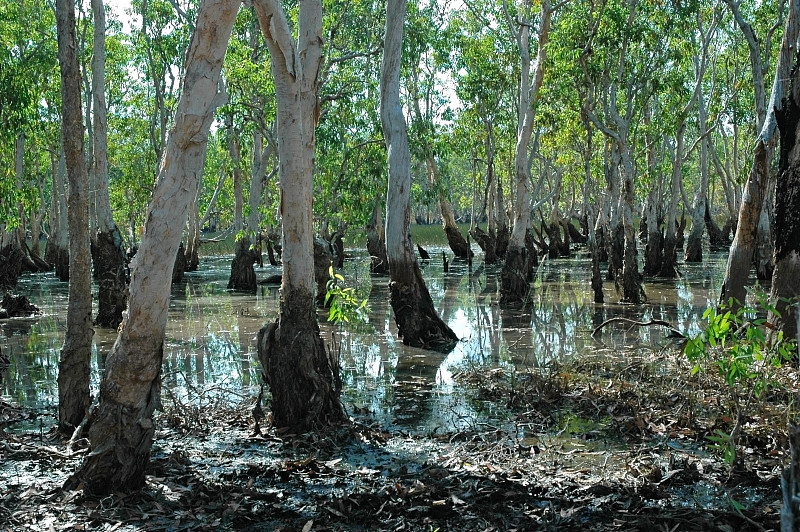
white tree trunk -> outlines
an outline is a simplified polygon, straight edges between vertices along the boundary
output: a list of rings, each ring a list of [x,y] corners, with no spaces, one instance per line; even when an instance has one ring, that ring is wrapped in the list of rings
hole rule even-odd
[[[83,481],[86,491],[93,493],[110,493],[141,488],[144,483],[144,475],[155,430],[151,416],[159,401],[162,357],[172,272],[189,206],[204,165],[203,157],[214,110],[219,103],[218,83],[228,42],[241,0],[202,0],[194,33],[187,53],[183,88],[147,214],[141,243],[132,267],[129,310],[121,326],[120,333],[108,358],[100,394],[100,403],[93,417],[90,433],[91,452],[67,485]]]

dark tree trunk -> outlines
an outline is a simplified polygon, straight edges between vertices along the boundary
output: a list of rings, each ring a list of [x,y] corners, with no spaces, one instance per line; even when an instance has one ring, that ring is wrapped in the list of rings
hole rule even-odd
[[[54,268],[56,277],[61,281],[64,282],[69,282],[69,248],[59,248],[55,250]]]
[[[127,304],[127,273],[121,235],[116,227],[110,232],[98,232],[92,247],[95,275],[98,280],[98,313],[94,323],[99,327],[117,328],[122,320],[122,314]]]
[[[422,278],[418,265],[414,262],[401,268],[402,273],[393,275],[394,280],[389,284],[390,296],[390,303],[394,311],[395,318],[398,328],[398,335],[406,345],[443,352],[449,352],[456,345],[458,338],[453,332],[441,319],[436,312],[429,292]]]
[[[677,274],[677,250],[676,235],[669,232],[668,231],[664,238],[663,254],[658,276],[665,278],[674,278]]]
[[[711,215],[710,202],[706,202],[704,220],[709,238],[710,247],[713,249],[721,247],[729,244],[728,235],[728,231],[723,233],[723,229],[720,229]]]
[[[499,259],[503,259],[508,248],[511,233],[507,225],[503,224],[498,227],[497,234],[495,238],[495,253]]]
[[[326,241],[320,238],[314,238],[314,276],[316,283],[316,302],[318,307],[324,307],[327,290],[327,284],[330,279],[329,271],[332,265],[333,255],[331,251],[330,246]]]
[[[280,317],[277,321],[262,328],[257,335],[258,355],[263,368],[263,373],[272,395],[272,424],[277,427],[287,427],[293,431],[303,432],[319,427],[344,423],[347,419],[339,399],[341,387],[338,353],[327,351],[321,337],[311,294],[290,292],[283,295]]]
[[[527,247],[519,248],[511,247],[506,251],[505,263],[501,273],[500,308],[522,308],[530,303],[529,297],[530,293],[530,282],[532,278],[533,266],[533,261],[535,257]]]
[[[471,230],[471,235],[484,253],[484,262],[487,264],[494,264],[498,262],[499,258],[496,252],[496,239],[493,235],[482,230],[479,226],[475,226],[475,228]]]
[[[465,238],[461,234],[456,227],[445,224],[443,227],[446,235],[449,246],[457,258],[463,259],[467,259],[473,256],[474,254],[470,248]]]
[[[186,271],[186,260],[185,249],[183,243],[184,242],[180,242],[178,250],[175,259],[172,275],[172,283],[178,283],[182,280],[184,275]]]
[[[344,266],[345,253],[343,240],[341,232],[337,231],[331,236],[331,250],[332,248],[334,266],[339,269],[343,268]]]
[[[797,299],[800,294],[800,145],[798,131],[800,124],[800,74],[795,66],[792,78],[792,87],[787,105],[776,114],[780,131],[780,159],[776,185],[774,247],[774,259],[775,269],[773,274],[770,301],[778,313],[771,313],[767,320],[776,326],[770,333],[774,338],[780,330],[787,340],[798,340],[798,314]]]
[[[366,227],[367,233],[367,249],[371,259],[370,271],[375,274],[388,274],[389,270],[388,265],[388,260],[386,254],[386,246],[384,234],[384,225],[382,219],[382,211],[380,202],[380,198],[376,198],[371,216]]]
[[[606,248],[608,256],[608,280],[621,281],[625,240],[624,235],[624,229],[622,223],[618,223],[616,227],[611,227],[611,238],[606,240]]]
[[[236,241],[235,251],[235,255],[231,265],[231,271],[228,284],[226,289],[255,294],[257,290],[257,281],[253,264],[261,262],[259,246],[252,246],[248,236],[244,236]]]
[[[569,233],[570,240],[579,244],[586,244],[588,240],[587,233],[579,231],[577,227],[572,222],[572,220],[565,220],[565,226]],[[582,229],[586,230],[585,228],[584,218],[579,219],[579,223]]]
[[[24,257],[23,252],[16,246],[9,244],[0,250],[0,291],[4,291],[11,290],[15,288],[19,277],[22,271],[22,264]]]
[[[659,275],[663,260],[664,237],[661,231],[649,230],[645,251],[644,275],[653,276]]]
[[[684,261],[688,263],[693,263],[702,262],[703,258],[702,249],[702,237],[705,227],[705,223],[696,223],[701,219],[701,215],[695,211],[692,216],[693,225],[689,236],[686,242],[686,247],[684,255]],[[708,203],[703,199],[702,204],[695,207],[696,211],[702,209],[705,212]]]

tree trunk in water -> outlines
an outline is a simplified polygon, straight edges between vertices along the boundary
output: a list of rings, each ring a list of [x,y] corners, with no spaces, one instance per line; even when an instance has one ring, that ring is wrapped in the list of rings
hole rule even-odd
[[[537,33],[537,57],[533,73],[531,73],[531,60],[529,48],[530,34],[530,22],[520,19],[520,28],[514,32],[521,66],[519,89],[519,101],[517,131],[517,140],[515,146],[515,173],[516,195],[514,205],[514,219],[513,230],[504,251],[505,261],[501,274],[500,306],[508,308],[520,308],[529,302],[530,282],[532,277],[534,254],[529,251],[525,241],[531,224],[530,219],[531,208],[530,173],[528,154],[535,118],[535,106],[543,79],[546,58],[545,45],[549,37],[552,12],[549,0],[543,0],[540,9],[540,23]]]
[[[68,212],[70,235],[69,268],[70,274],[67,319],[67,328],[59,359],[58,387],[59,391],[59,432],[70,435],[85,417],[91,402],[90,391],[90,362],[93,330],[91,316],[92,308],[89,221],[88,217],[89,179],[84,155],[82,110],[80,89],[81,83],[77,47],[76,25],[73,0],[58,0],[56,12],[57,16],[59,59],[62,83],[62,139],[69,178],[69,205]]]
[[[256,246],[252,246],[249,236],[243,236],[236,240],[235,249],[235,255],[231,267],[231,272],[226,289],[239,291],[254,294],[257,292],[257,280],[254,268],[254,263],[261,263],[260,245]]]
[[[125,254],[121,235],[113,219],[108,185],[107,124],[107,116],[105,94],[105,10],[102,0],[92,0],[92,8],[94,23],[92,70],[93,115],[95,200],[97,225],[97,229],[92,248],[92,254],[94,265],[94,274],[98,281],[98,313],[94,323],[99,326],[117,329],[122,320],[122,314],[127,304],[127,278]]]
[[[778,313],[770,313],[767,320],[776,327],[770,331],[774,341],[777,331],[782,331],[786,340],[798,340],[798,320],[799,316],[797,304],[800,293],[800,136],[798,130],[800,123],[800,73],[795,69],[793,76],[789,104],[776,114],[780,132],[781,143],[780,160],[777,178],[775,243],[774,248],[775,267],[769,301]]]
[[[371,273],[380,274],[388,274],[388,260],[386,256],[385,230],[382,217],[381,198],[376,197],[371,215],[366,228],[367,232],[367,249],[371,259],[370,266]]]
[[[268,144],[267,149],[263,149],[263,135],[257,131],[254,135],[253,169],[250,183],[249,204],[250,212],[248,216],[246,236],[236,241],[235,256],[232,262],[231,271],[227,288],[255,294],[257,290],[257,283],[254,264],[264,265],[261,254],[261,240],[259,222],[260,218],[258,209],[260,205],[262,192],[266,171],[266,163],[272,152],[272,143]],[[251,238],[253,243],[251,247]]]
[[[440,205],[443,228],[450,248],[458,259],[470,259],[474,254],[466,240],[460,232],[456,223],[450,202],[443,195],[440,198]]]
[[[199,264],[200,232],[199,203],[199,197],[202,190],[202,185],[198,179],[198,185],[196,193],[189,208],[187,228],[187,243],[185,251],[185,271],[197,271]]]
[[[182,233],[174,229],[185,224],[188,208],[204,165],[203,158],[214,111],[220,100],[217,89],[225,52],[240,4],[240,0],[203,0],[187,55],[181,96],[147,214],[141,244],[134,260],[131,278],[129,310],[121,326],[119,335],[107,360],[104,377],[101,383],[99,405],[91,414],[90,451],[78,470],[65,484],[70,490],[82,483],[86,492],[96,494],[132,491],[143,487],[155,430],[152,415],[160,399],[160,377],[172,270]]]
[[[594,296],[594,303],[603,303],[604,301],[602,272],[600,267],[601,257],[601,247],[597,239],[597,235],[602,233],[602,228],[604,224],[602,207],[597,214],[595,225],[589,229],[588,245],[591,255],[591,263],[592,267],[591,284]],[[591,206],[588,206],[589,214],[593,214]],[[594,219],[594,215],[593,217],[589,219]]]
[[[755,247],[755,235],[761,215],[762,206],[767,192],[773,153],[776,140],[776,113],[782,109],[784,96],[788,90],[786,82],[790,76],[790,71],[795,53],[795,46],[800,28],[800,20],[796,3],[791,0],[785,26],[770,99],[766,116],[754,149],[753,160],[742,198],[734,240],[731,246],[720,296],[721,302],[732,300],[738,304],[744,304],[746,293],[745,289],[752,264]]]
[[[325,425],[338,424],[347,420],[340,401],[340,384],[338,352],[327,353],[321,339],[316,317],[312,223],[313,182],[316,123],[319,117],[319,75],[322,58],[322,4],[320,0],[308,0],[300,3],[297,17],[298,39],[296,44],[285,12],[279,0],[254,0],[253,4],[271,57],[271,67],[275,83],[277,114],[279,175],[281,198],[283,272],[282,277],[280,311],[277,322],[266,326],[259,331],[258,352],[272,396],[272,419],[275,426],[302,431]]]
[[[53,177],[54,209],[55,219],[51,221],[51,229],[46,250],[46,261],[54,265],[55,275],[61,281],[66,283],[69,279],[69,230],[67,220],[67,206],[65,184],[67,175],[66,160],[61,148]]]
[[[391,279],[390,286],[390,300],[398,327],[398,334],[406,345],[448,351],[454,347],[458,339],[452,331],[437,315],[431,298],[420,272],[410,237],[410,156],[406,126],[399,94],[400,60],[402,47],[406,0],[399,0],[395,2],[389,2],[387,7],[385,40],[380,82],[380,110],[382,126],[388,150],[389,177],[386,203],[387,207],[386,226],[387,254]]]

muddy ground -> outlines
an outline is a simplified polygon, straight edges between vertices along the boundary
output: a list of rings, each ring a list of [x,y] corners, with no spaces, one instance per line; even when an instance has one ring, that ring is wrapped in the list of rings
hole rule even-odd
[[[329,531],[385,530],[448,531],[581,530],[715,531],[778,530],[781,505],[780,474],[787,461],[786,423],[796,416],[797,371],[783,367],[772,392],[748,406],[734,463],[725,463],[719,440],[710,439],[733,429],[735,397],[712,371],[693,375],[679,350],[635,350],[623,357],[599,353],[576,364],[552,365],[546,369],[462,369],[456,376],[460,389],[488,414],[467,431],[418,434],[396,427],[379,427],[369,412],[350,407],[353,423],[324,434],[290,435],[270,428],[257,436],[250,413],[253,399],[195,407],[187,403],[165,401],[145,490],[98,499],[60,488],[86,451],[85,439],[72,451],[43,424],[39,430],[15,432],[19,419],[31,426],[32,413],[4,403],[0,409],[0,458],[0,530],[136,530],[159,531],[200,530]]]

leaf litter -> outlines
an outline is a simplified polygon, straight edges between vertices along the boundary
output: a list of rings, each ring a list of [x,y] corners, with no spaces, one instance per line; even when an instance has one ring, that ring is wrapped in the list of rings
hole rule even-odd
[[[620,355],[599,350],[592,356],[539,368],[462,369],[456,374],[457,388],[488,414],[468,429],[422,433],[378,424],[366,410],[357,409],[351,424],[322,433],[293,435],[271,429],[255,435],[251,413],[255,399],[215,402],[199,410],[186,401],[165,401],[144,490],[95,499],[60,487],[88,450],[86,440],[76,441],[72,453],[54,432],[0,432],[0,531],[52,530],[143,531],[217,530],[314,531],[403,530],[448,531],[579,530],[610,531],[643,530],[735,531],[780,529],[780,475],[787,459],[786,422],[796,415],[797,371],[785,367],[780,385],[748,411],[735,464],[727,464],[708,436],[731,429],[730,404],[716,375],[691,375],[679,353],[634,349]],[[0,427],[12,429],[14,422],[31,416],[12,404],[0,403]]]

